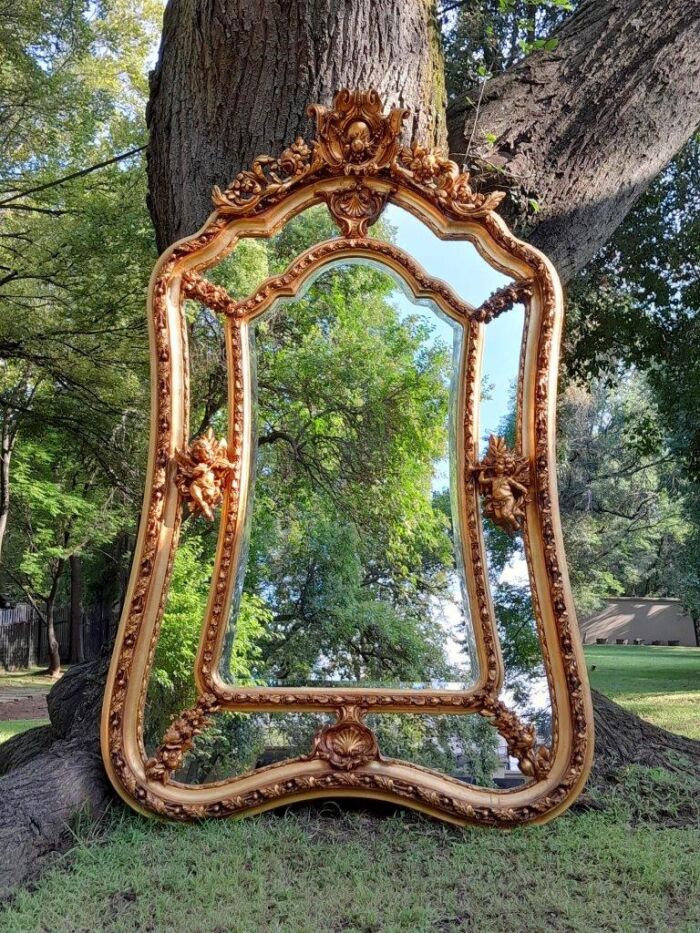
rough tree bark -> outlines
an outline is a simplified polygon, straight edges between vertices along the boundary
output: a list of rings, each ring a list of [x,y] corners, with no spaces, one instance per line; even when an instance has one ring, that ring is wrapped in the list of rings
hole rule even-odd
[[[375,86],[389,103],[399,102],[419,115],[407,131],[439,142],[443,134],[444,89],[434,14],[427,0],[346,0],[301,0],[284,6],[277,0],[171,0],[166,11],[161,56],[153,80],[148,117],[151,139],[149,154],[150,206],[160,247],[197,230],[209,212],[212,185],[225,185],[260,152],[277,153],[299,134],[310,135],[304,107],[313,100],[328,103],[339,86]],[[618,224],[634,200],[690,134],[698,120],[697,103],[690,94],[700,43],[690,46],[700,15],[694,0],[669,0],[661,15],[652,0],[589,0],[561,31],[556,53],[537,53],[486,88],[477,130],[498,133],[495,151],[475,150],[505,164],[526,198],[535,193],[542,206],[532,225],[532,239],[553,255],[566,275],[582,265]],[[0,747],[0,822],[0,889],[29,876],[35,860],[61,844],[70,815],[84,805],[99,813],[109,798],[99,757],[98,724],[106,662],[73,668],[51,691],[49,728],[21,735]],[[670,769],[679,768],[676,746],[680,741],[684,758],[700,769],[700,744],[655,730],[596,694],[598,776],[625,763],[662,763]],[[464,153],[473,114],[463,102],[449,110],[452,149]]]
[[[3,411],[0,420],[0,557],[2,553],[2,549],[8,521],[10,502],[10,464],[16,436],[15,429],[8,406]]]
[[[165,14],[160,59],[151,81],[151,97],[147,114],[150,137],[148,165],[151,212],[160,249],[198,229],[211,211],[211,190],[215,184],[224,186],[259,153],[278,154],[300,134],[308,138],[312,127],[305,111],[310,102],[329,104],[340,87],[375,87],[387,102],[407,107],[414,114],[407,131],[440,143],[445,142],[445,88],[437,20],[428,0],[354,0],[340,4],[335,0],[307,0],[288,3],[273,0],[180,0],[169,3]]]
[[[60,646],[55,632],[55,608],[59,585],[65,563],[65,559],[59,559],[53,576],[51,588],[48,595],[44,597],[44,621],[46,628],[49,657],[49,664],[48,671],[54,679],[60,677],[61,671]]]
[[[565,280],[584,266],[612,235],[636,200],[700,125],[700,4],[695,0],[670,0],[660,6],[656,0],[586,0],[555,34],[560,43],[554,51],[537,51],[486,84],[478,107],[479,91],[472,90],[448,109],[449,144],[459,162],[467,156],[478,165],[491,164],[506,172],[507,183],[517,191],[517,205],[510,219],[523,235],[552,258]],[[526,214],[528,198],[537,199],[539,212]]]
[[[14,885],[32,877],[48,858],[70,843],[70,822],[80,813],[96,817],[103,812],[112,795],[102,765],[99,746],[99,716],[108,660],[99,661],[71,668],[51,690],[48,702],[51,724],[19,735],[0,746],[0,896]]]

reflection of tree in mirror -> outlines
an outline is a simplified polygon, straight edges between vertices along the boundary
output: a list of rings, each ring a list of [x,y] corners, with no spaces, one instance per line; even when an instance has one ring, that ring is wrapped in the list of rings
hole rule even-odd
[[[208,596],[214,557],[215,536],[209,523],[188,521],[184,523],[179,547],[176,555],[151,677],[149,682],[144,723],[144,741],[149,754],[154,751],[170,721],[178,712],[193,705],[196,699],[194,672],[195,655]],[[246,594],[242,599],[229,660],[230,670],[239,683],[254,683],[254,665],[259,661],[266,638],[265,624],[269,621],[270,614],[260,599]]]
[[[506,674],[505,685],[519,709],[526,717],[536,722],[540,737],[547,738],[551,726],[550,711],[542,708],[542,692],[544,684],[544,671],[542,653],[537,631],[526,564],[522,534],[512,534],[484,517],[484,531],[488,556],[490,585],[498,627]],[[498,427],[498,434],[504,438],[509,448],[516,449],[516,394],[513,386],[507,410]]]
[[[220,780],[288,759],[309,754],[314,735],[333,721],[329,716],[305,713],[268,714],[220,713],[212,716],[212,724],[194,740],[194,746],[186,757],[181,769],[174,774],[174,779],[187,783],[202,783]]]
[[[444,631],[437,619],[440,604],[453,598],[454,558],[449,507],[445,508],[448,406],[453,363],[452,350],[436,332],[432,314],[397,305],[396,283],[386,274],[366,265],[345,265],[322,273],[304,295],[256,324],[258,448],[254,510],[244,592],[260,596],[273,613],[272,640],[266,647],[262,674],[269,680],[299,683],[314,680],[391,683],[459,679],[445,654]],[[303,245],[294,239],[293,251]]]
[[[409,716],[398,714],[369,715],[366,722],[376,734],[380,750],[384,757],[407,760],[425,767],[430,767],[466,781],[482,786],[492,785],[494,773],[499,763],[496,734],[488,722],[478,715],[450,716]]]
[[[455,376],[454,327],[433,313],[411,304],[386,273],[368,265],[346,264],[323,272],[303,295],[266,315],[254,325],[257,380],[257,452],[255,488],[244,588],[226,646],[222,675],[237,684],[331,682],[419,685],[427,683],[468,685],[472,675],[468,650],[469,637],[455,561],[449,477],[450,390]],[[192,667],[206,600],[216,542],[216,526],[187,519],[176,559],[151,688],[147,736],[163,730],[173,711],[194,702]],[[324,207],[304,212],[269,241],[244,242],[210,276],[238,298],[256,289],[266,275],[280,273],[296,255],[319,240],[336,234]],[[220,322],[205,307],[188,303],[192,352],[192,434],[214,427],[220,437],[226,422],[225,363]],[[470,747],[468,773],[489,776],[488,755],[493,753],[495,734],[480,717],[432,717],[422,725],[385,727],[388,755],[415,758],[417,742],[454,758],[454,748]],[[258,762],[240,757],[242,729],[253,749],[271,744],[256,731],[264,719],[217,713],[214,725],[199,737],[184,766],[194,774],[218,774],[225,761],[245,770]],[[308,752],[315,724],[307,736],[286,736],[290,748]],[[379,224],[372,231],[390,239],[392,227]],[[291,727],[276,715],[278,738]],[[433,749],[428,756],[437,767],[440,755]]]
[[[274,764],[292,758],[308,755],[312,747],[314,736],[333,722],[332,716],[306,713],[220,713],[212,716],[212,725],[197,737],[180,770],[174,773],[173,779],[189,784],[212,782]],[[456,716],[409,716],[397,714],[368,715],[366,722],[376,735],[382,757],[411,761],[424,767],[441,770],[450,775],[481,786],[492,786],[494,774],[502,763],[497,752],[497,740],[495,732],[486,720],[476,715]]]

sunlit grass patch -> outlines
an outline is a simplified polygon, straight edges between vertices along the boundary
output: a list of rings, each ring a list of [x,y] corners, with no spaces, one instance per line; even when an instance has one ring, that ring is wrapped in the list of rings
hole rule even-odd
[[[659,726],[680,734],[700,739],[700,648],[653,646],[586,646],[585,651],[591,685],[633,712]]]
[[[16,735],[36,727],[48,724],[48,720],[11,720],[9,721],[0,721],[0,744]]]
[[[473,929],[485,933],[501,933],[506,929],[597,930],[617,931],[694,929],[700,921],[700,831],[693,828],[664,829],[629,819],[624,794],[619,804],[599,812],[567,815],[548,825],[507,832],[479,829],[460,830],[409,814],[383,815],[347,811],[332,804],[202,825],[172,826],[121,813],[110,818],[101,836],[77,836],[75,849],[39,881],[36,890],[20,892],[0,920],[0,927],[7,933],[158,930],[179,931],[287,931],[291,933],[326,931],[442,931]]]

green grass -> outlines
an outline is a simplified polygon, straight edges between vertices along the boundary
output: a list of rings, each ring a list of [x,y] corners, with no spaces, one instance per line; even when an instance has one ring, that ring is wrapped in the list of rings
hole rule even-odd
[[[330,802],[238,820],[175,827],[129,814],[119,805],[97,828],[85,822],[74,827],[74,846],[29,889],[20,890],[0,914],[1,933],[56,933],[153,931],[171,933],[268,933],[403,933],[474,930],[480,933],[501,933],[506,930],[625,933],[700,930],[700,783],[693,774],[678,779],[663,771],[633,767],[622,770],[605,799],[589,791],[588,799],[597,809],[568,813],[545,827],[528,827],[509,832],[452,828],[406,813],[387,815],[344,809]],[[680,700],[673,718],[681,731],[692,733],[696,714],[685,717],[685,696],[698,696],[697,671],[700,651],[666,648],[589,647],[586,651],[593,685],[636,710],[646,703],[655,722]]]
[[[0,744],[16,735],[29,729],[48,724],[49,720],[12,720],[10,721],[0,721]]]
[[[632,806],[640,778],[661,783],[661,793],[672,801],[690,792],[677,788],[669,794],[668,779],[631,768],[624,794],[600,811],[566,815],[547,826],[504,831],[450,828],[412,815],[381,816],[343,811],[330,804],[244,819],[185,826],[166,825],[122,813],[111,816],[99,837],[77,833],[75,849],[45,875],[33,891],[22,890],[0,918],[2,933],[102,931],[166,931],[194,933],[275,931],[279,933],[429,931],[475,930],[481,933],[502,933],[506,930],[557,931],[697,931],[700,922],[700,809],[694,810],[695,827],[663,828],[645,822],[646,809]]]
[[[625,707],[657,725],[677,733],[700,739],[700,648],[649,646],[586,646],[585,650],[591,685]]]

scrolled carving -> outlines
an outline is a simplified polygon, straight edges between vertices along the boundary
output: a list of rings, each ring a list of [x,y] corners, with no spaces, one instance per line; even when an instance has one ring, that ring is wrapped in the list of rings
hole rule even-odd
[[[194,707],[183,712],[173,721],[164,734],[162,743],[151,758],[145,762],[145,775],[150,779],[164,784],[168,782],[172,773],[180,767],[187,752],[192,749],[196,736],[202,733],[211,723],[211,715],[219,709],[218,701],[212,694],[206,694],[201,696]]]
[[[308,113],[316,119],[316,139],[309,145],[300,137],[276,159],[268,155],[261,155],[255,160],[251,169],[240,172],[223,192],[217,185],[213,191],[213,203],[222,216],[253,213],[264,205],[277,202],[293,188],[325,177],[350,176],[400,181],[418,191],[441,209],[457,217],[481,216],[497,208],[506,194],[500,190],[482,194],[472,190],[469,173],[464,172],[438,148],[427,147],[415,142],[409,147],[401,145],[402,125],[409,111],[394,107],[385,115],[381,99],[375,90],[355,91],[344,89],[336,94],[331,109],[317,104],[309,106]],[[346,235],[362,234],[381,209],[376,193],[361,185],[353,189],[339,189],[338,195],[328,203]],[[352,218],[362,219],[363,225],[352,222]]]
[[[193,271],[189,271],[182,276],[182,286],[184,297],[199,302],[214,311],[224,314],[231,314],[236,302],[226,291],[223,287],[209,281],[199,274]]]
[[[532,294],[534,283],[532,279],[525,279],[503,287],[497,290],[474,311],[474,319],[483,323],[487,323],[509,310],[517,303],[530,298]]]
[[[457,216],[479,215],[496,209],[505,196],[505,192],[495,191],[485,194],[474,192],[470,184],[470,176],[468,172],[461,172],[456,163],[451,160],[439,149],[426,147],[414,142],[411,146],[401,148],[395,161],[391,167],[392,173],[419,190],[441,208]]]
[[[530,490],[530,465],[528,460],[517,456],[508,446],[504,438],[492,434],[489,438],[487,454],[472,470],[476,478],[484,500],[484,513],[498,526],[511,533],[518,531],[522,526],[525,515],[525,506],[529,500]]]
[[[484,717],[491,720],[493,724],[505,741],[510,755],[515,757],[522,773],[537,780],[544,778],[549,771],[551,760],[551,753],[549,747],[537,744],[537,733],[534,725],[523,723],[516,713],[507,707],[502,701],[487,697],[479,713]]]
[[[300,136],[278,159],[263,154],[254,161],[252,169],[240,172],[223,192],[218,186],[214,187],[212,196],[214,205],[222,215],[237,214],[254,210],[263,200],[280,199],[294,186],[318,167],[317,162],[311,158],[311,150]]]
[[[400,136],[402,125],[408,111],[401,108],[392,108],[387,116],[383,112],[382,102],[376,91],[351,91],[343,88],[334,98],[333,107],[329,109],[317,104],[309,106],[308,112],[317,121],[317,138],[314,144],[314,157],[331,170],[345,174],[372,175],[392,163],[400,147]]]
[[[214,520],[214,509],[222,503],[224,486],[235,465],[227,456],[227,441],[217,440],[211,427],[206,434],[192,442],[187,451],[175,451],[177,466],[175,481],[178,489],[186,502],[191,513],[200,514],[210,521]]]

